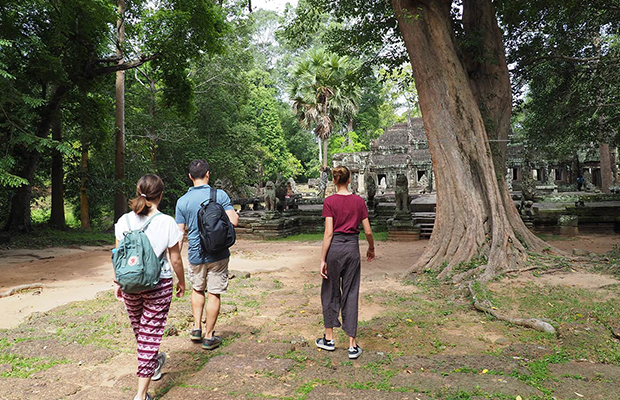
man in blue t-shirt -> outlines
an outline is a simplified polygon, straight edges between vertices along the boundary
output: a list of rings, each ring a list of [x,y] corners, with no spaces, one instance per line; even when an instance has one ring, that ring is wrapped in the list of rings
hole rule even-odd
[[[193,183],[186,194],[177,200],[175,220],[182,231],[188,230],[188,254],[190,279],[193,288],[191,300],[194,325],[190,334],[191,341],[202,342],[202,348],[209,350],[217,348],[221,343],[221,338],[214,335],[214,328],[220,309],[220,295],[226,292],[228,285],[228,267],[230,252],[226,249],[218,253],[206,254],[202,251],[198,227],[197,214],[203,202],[210,198],[211,188],[209,184],[209,164],[202,160],[195,160],[190,163],[189,170],[189,176]],[[229,196],[222,190],[218,190],[216,199],[218,203],[222,205],[232,224],[236,227],[239,218],[231,203]],[[208,294],[208,298],[206,310],[206,330],[204,340],[202,336],[201,322],[205,301],[205,289]],[[182,239],[179,245],[182,249]]]

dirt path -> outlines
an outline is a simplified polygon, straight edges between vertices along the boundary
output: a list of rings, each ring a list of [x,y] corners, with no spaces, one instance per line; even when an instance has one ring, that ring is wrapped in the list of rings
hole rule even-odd
[[[19,249],[0,252],[0,293],[22,284],[41,283],[48,287],[42,290],[28,291],[6,298],[0,298],[0,313],[5,317],[0,320],[0,330],[17,326],[35,312],[44,312],[73,301],[93,299],[99,291],[113,289],[113,273],[110,262],[110,249],[101,247],[85,247],[71,249],[57,248],[38,250]],[[293,275],[300,269],[312,269],[317,265],[320,254],[320,242],[264,242],[249,240],[239,240],[233,249],[231,269],[250,272],[263,271],[271,271],[287,267]],[[428,241],[419,241],[410,243],[382,242],[378,244],[376,262],[365,266],[364,274],[372,279],[384,274],[401,273],[406,271],[422,253]],[[569,253],[575,248],[580,248],[597,253],[605,253],[620,243],[615,235],[591,234],[558,241],[550,241],[551,244]],[[184,261],[187,266],[187,255],[184,251]]]
[[[57,248],[38,250],[23,249],[0,252],[0,292],[4,292],[16,286],[34,283],[41,283],[45,285],[45,289],[27,291],[5,298],[0,298],[0,313],[5,317],[0,320],[0,330],[17,326],[35,312],[44,312],[73,301],[93,299],[99,291],[109,290],[114,287],[109,248],[97,247],[82,247],[73,249]],[[312,268],[317,265],[320,254],[320,243],[280,242],[263,242],[248,240],[239,240],[232,250],[231,269],[249,272],[277,270],[286,267],[294,274],[301,269]],[[422,241],[407,245],[392,243],[381,243],[377,262],[368,266],[369,271],[390,273],[408,268],[408,259],[415,259],[423,250],[426,242]],[[185,250],[183,256],[185,265],[187,265],[187,255]]]

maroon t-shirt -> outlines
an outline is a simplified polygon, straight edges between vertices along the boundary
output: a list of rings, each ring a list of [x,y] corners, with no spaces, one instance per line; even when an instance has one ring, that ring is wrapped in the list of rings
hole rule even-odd
[[[347,233],[359,233],[359,226],[362,220],[369,217],[365,202],[360,196],[352,194],[348,195],[343,195],[335,194],[328,197],[324,200],[322,217],[333,217],[334,232]]]

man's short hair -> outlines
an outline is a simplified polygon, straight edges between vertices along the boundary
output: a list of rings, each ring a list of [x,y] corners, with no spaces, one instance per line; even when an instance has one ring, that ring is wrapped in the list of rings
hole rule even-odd
[[[203,160],[197,159],[191,162],[189,166],[189,173],[193,179],[203,179],[209,170],[209,163]]]

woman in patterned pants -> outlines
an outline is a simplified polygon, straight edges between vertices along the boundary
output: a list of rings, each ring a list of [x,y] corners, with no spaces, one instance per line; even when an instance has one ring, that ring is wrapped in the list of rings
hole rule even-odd
[[[177,297],[181,297],[185,290],[184,270],[178,243],[183,238],[183,234],[172,217],[160,213],[158,206],[162,197],[164,184],[158,176],[149,174],[139,179],[137,186],[137,197],[130,202],[133,211],[121,217],[115,225],[116,246],[122,240],[125,232],[144,226],[146,222],[150,220],[144,231],[156,255],[164,259],[158,284],[152,289],[138,293],[123,293],[118,286],[116,293],[117,298],[124,301],[137,342],[138,364],[138,390],[133,400],[151,400],[148,390],[150,382],[161,378],[161,369],[166,360],[166,354],[159,351],[173,293],[173,279],[172,268],[178,279],[176,290]]]

